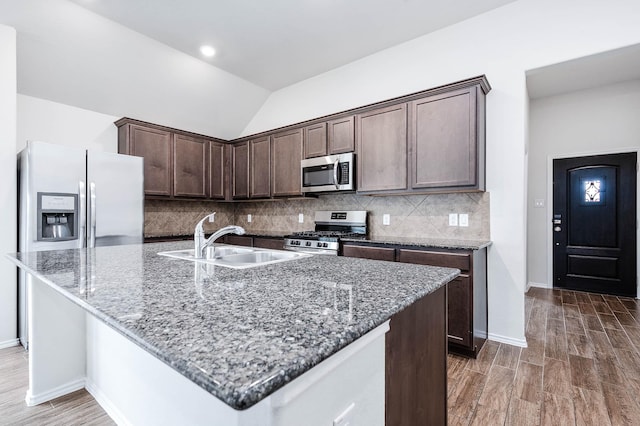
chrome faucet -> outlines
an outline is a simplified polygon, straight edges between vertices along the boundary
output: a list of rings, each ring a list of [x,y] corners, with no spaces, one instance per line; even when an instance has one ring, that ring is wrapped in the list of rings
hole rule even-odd
[[[224,235],[234,233],[238,235],[246,234],[244,228],[237,226],[227,226],[222,228],[215,232],[206,240],[205,237],[203,226],[204,221],[215,216],[215,212],[206,216],[197,223],[194,233],[194,257],[200,259],[204,258],[204,251],[206,247],[213,244],[215,240]]]

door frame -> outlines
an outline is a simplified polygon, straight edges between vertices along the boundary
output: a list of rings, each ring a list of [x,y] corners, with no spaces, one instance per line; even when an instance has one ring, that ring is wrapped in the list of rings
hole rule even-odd
[[[548,288],[554,288],[553,271],[553,233],[551,224],[553,216],[553,160],[598,155],[604,155],[626,153],[631,153],[635,152],[637,155],[637,162],[640,163],[640,148],[637,147],[617,148],[607,150],[587,151],[572,153],[553,154],[547,156],[547,183],[546,212],[545,214],[547,226],[545,235],[547,251],[547,282]],[[636,278],[637,282],[636,295],[635,299],[640,299],[640,278],[638,278],[640,262],[640,250],[637,250],[636,257]],[[636,171],[636,210],[640,215],[640,175],[638,169]],[[636,217],[636,241],[640,243],[640,228],[638,222],[638,217]]]

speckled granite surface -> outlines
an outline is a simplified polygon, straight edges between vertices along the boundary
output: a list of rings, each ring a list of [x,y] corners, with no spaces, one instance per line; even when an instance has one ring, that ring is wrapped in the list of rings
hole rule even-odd
[[[320,255],[282,263],[242,270],[237,270],[158,256],[156,252],[192,248],[191,241],[16,254],[15,258],[23,267],[188,378],[235,409],[246,409],[377,326],[421,297],[439,288],[459,274],[458,270],[446,268]]]
[[[484,240],[443,239],[408,237],[399,237],[390,236],[386,237],[369,238],[365,240],[357,239],[342,238],[342,242],[353,242],[364,243],[398,245],[428,248],[465,249],[478,250],[490,246],[493,242]]]

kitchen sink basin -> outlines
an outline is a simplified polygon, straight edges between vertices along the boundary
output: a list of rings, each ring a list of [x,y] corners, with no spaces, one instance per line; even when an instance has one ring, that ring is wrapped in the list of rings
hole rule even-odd
[[[217,265],[237,269],[241,269],[288,261],[311,256],[310,254],[304,253],[275,250],[241,247],[226,245],[217,245],[214,247],[206,247],[204,258],[194,258],[194,249],[177,250],[173,251],[159,252],[158,255],[196,262]]]

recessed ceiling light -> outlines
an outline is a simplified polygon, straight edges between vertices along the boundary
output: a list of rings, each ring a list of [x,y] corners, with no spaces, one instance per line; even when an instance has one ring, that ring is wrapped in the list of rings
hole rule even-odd
[[[209,57],[213,57],[215,54],[216,53],[214,48],[212,46],[206,45],[204,45],[200,47],[200,51],[203,56]]]

